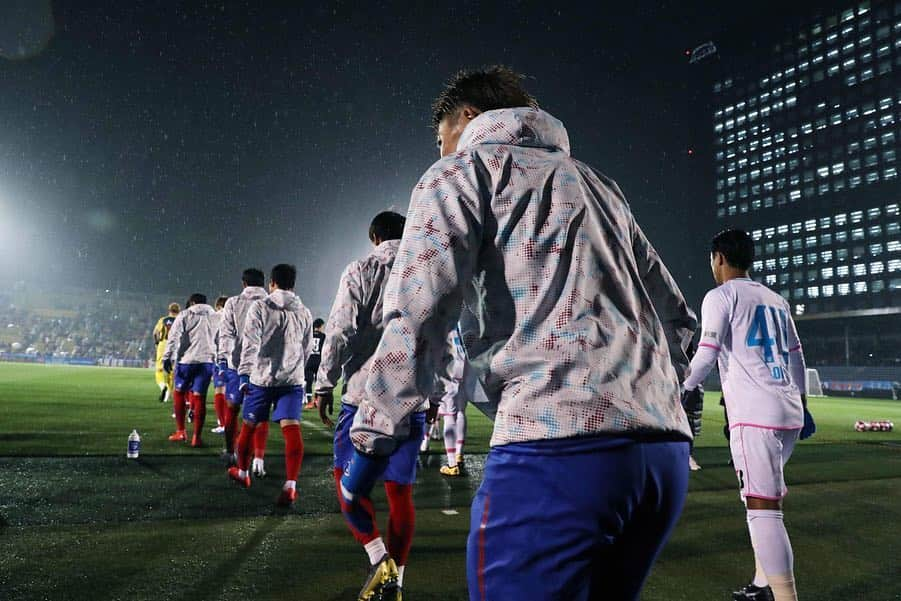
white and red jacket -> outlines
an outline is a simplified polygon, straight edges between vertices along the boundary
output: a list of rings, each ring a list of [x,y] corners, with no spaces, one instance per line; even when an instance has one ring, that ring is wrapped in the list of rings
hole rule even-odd
[[[471,120],[459,141],[456,153],[440,159],[425,173],[413,191],[405,230],[384,298],[384,333],[374,356],[365,394],[350,434],[355,445],[365,453],[392,453],[397,441],[407,436],[406,417],[429,395],[450,328],[459,317],[466,351],[489,399],[497,406],[491,445],[607,434],[691,439],[691,432],[680,403],[680,382],[688,363],[685,351],[697,322],[673,279],[637,223],[616,183],[570,156],[567,132],[558,120],[539,109],[517,108],[488,111]]]
[[[255,301],[266,297],[267,293],[262,287],[252,286],[246,286],[238,296],[230,297],[227,301],[221,313],[221,320],[219,331],[217,361],[226,360],[230,369],[237,369],[240,362],[243,337],[243,327],[248,310]]]
[[[195,304],[178,313],[171,327],[162,360],[171,359],[174,363],[185,364],[214,363],[216,350],[215,336],[217,321],[216,311],[209,304]]]
[[[311,349],[312,333],[312,315],[294,292],[277,289],[264,298],[256,301],[250,306],[244,322],[241,355],[238,371],[239,375],[248,375],[252,384],[263,387],[304,386],[304,366]]]

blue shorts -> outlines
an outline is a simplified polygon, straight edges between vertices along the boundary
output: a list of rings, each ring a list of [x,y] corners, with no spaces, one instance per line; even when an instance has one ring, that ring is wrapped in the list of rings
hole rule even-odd
[[[414,484],[416,477],[417,462],[419,455],[419,447],[425,431],[425,412],[417,412],[410,415],[410,436],[400,444],[394,453],[390,456],[388,464],[382,476],[383,480],[404,484]],[[354,454],[354,447],[350,438],[350,430],[358,407],[343,403],[335,430],[334,441],[334,467],[344,470]]]
[[[177,364],[175,369],[174,380],[174,387],[176,391],[183,392],[190,391],[202,395],[206,395],[214,370],[214,364],[210,363],[197,363],[195,364]]]
[[[244,421],[258,423],[270,420],[276,422],[283,420],[300,420],[304,397],[303,386],[261,387],[250,383],[244,396],[244,405],[242,415]]]
[[[509,444],[490,449],[486,462],[483,481],[473,501],[467,549],[467,576],[470,600],[503,599],[533,600],[558,599],[581,601],[596,599],[637,600],[646,577],[681,514],[688,486],[688,442],[641,442],[623,438],[592,438]]]
[[[226,398],[227,402],[233,405],[241,404],[243,400],[243,395],[239,394],[239,387],[240,383],[239,376],[236,370],[228,368],[223,371],[222,378],[226,391]]]
[[[214,388],[221,388],[227,385],[226,375],[224,371],[222,373],[218,368],[214,368],[213,383]]]

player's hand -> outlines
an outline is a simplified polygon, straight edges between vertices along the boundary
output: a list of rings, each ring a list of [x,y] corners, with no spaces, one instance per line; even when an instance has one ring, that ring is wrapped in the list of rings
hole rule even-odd
[[[172,372],[172,360],[170,359],[164,359],[163,362],[163,371],[168,374]]]
[[[804,422],[799,437],[802,441],[812,436],[816,431],[816,425],[814,419],[808,409],[804,406]]]
[[[318,392],[314,396],[314,400],[318,408],[320,418],[323,424],[330,428],[334,428],[334,423],[329,416],[333,414],[333,395],[332,391],[324,392]]]

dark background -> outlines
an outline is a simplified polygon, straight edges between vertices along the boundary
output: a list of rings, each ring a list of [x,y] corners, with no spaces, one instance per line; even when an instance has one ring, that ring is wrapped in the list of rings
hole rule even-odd
[[[528,75],[527,87],[568,129],[574,155],[618,181],[641,224],[696,308],[710,282],[706,244],[714,232],[711,94],[713,79],[755,59],[785,32],[821,8],[851,3],[610,2],[560,6],[549,2],[485,3],[361,3],[235,2],[55,2],[15,0],[0,10],[0,277],[0,281],[24,280],[172,294],[182,302],[189,292],[236,293],[242,268],[291,261],[299,266],[299,294],[317,315],[327,312],[343,265],[368,251],[367,228],[372,215],[389,207],[405,213],[411,188],[437,155],[430,125],[430,103],[448,77],[460,67],[505,63]],[[685,51],[712,39],[719,55],[690,66]]]

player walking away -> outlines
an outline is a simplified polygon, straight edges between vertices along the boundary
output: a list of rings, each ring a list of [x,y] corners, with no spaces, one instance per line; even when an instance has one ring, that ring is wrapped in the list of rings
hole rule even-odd
[[[463,453],[466,434],[466,412],[467,400],[463,383],[467,366],[465,352],[463,348],[458,329],[454,328],[448,338],[448,344],[451,356],[446,375],[443,379],[444,394],[441,399],[439,414],[443,419],[443,433],[447,463],[439,469],[440,473],[446,476],[453,477],[460,476],[463,468]]]
[[[297,481],[303,458],[303,444],[300,428],[300,419],[304,396],[303,385],[304,367],[312,345],[311,314],[293,291],[296,279],[296,270],[293,265],[278,264],[271,271],[268,296],[253,303],[247,313],[243,328],[243,338],[239,368],[239,388],[244,391],[243,423],[237,443],[237,465],[229,468],[228,475],[244,487],[250,487],[251,481],[249,473],[251,445],[255,430],[270,420],[280,423],[285,443],[286,480],[276,503],[281,506],[293,506],[297,497]]]
[[[684,351],[697,323],[674,281],[638,225],[614,181],[570,157],[566,129],[521,88],[521,77],[505,67],[459,73],[435,102],[433,117],[441,156],[414,187],[406,228],[384,298],[385,328],[350,435],[357,450],[341,484],[349,503],[367,503],[369,485],[408,434],[408,417],[428,394],[439,353],[465,302],[467,317],[460,327],[469,360],[479,372],[496,417],[482,484],[473,502],[467,553],[469,588],[471,599],[637,599],[643,582],[681,512],[687,488],[689,426],[680,403],[680,375],[689,364]]]
[[[216,369],[213,376],[214,394],[214,408],[217,419],[217,425],[210,431],[216,434],[224,434],[224,425],[226,417],[226,380],[221,376],[220,370]],[[225,304],[228,300],[228,296],[219,296],[216,301],[214,307],[216,312],[213,316],[215,328],[215,334],[214,338],[216,345],[218,357],[219,333]]]
[[[176,431],[169,437],[169,441],[187,441],[185,429],[186,395],[193,414],[193,433],[191,447],[202,447],[202,433],[206,410],[205,401],[214,369],[215,353],[215,310],[208,305],[206,296],[197,292],[189,298],[186,309],[180,312],[173,323],[169,335],[169,339],[163,356],[164,368],[167,372],[171,372],[174,364],[174,406],[176,417]]]
[[[325,322],[320,318],[316,318],[313,323],[313,344],[310,356],[305,369],[305,389],[308,401],[304,408],[307,409],[312,408],[315,404],[313,400],[314,387],[317,374],[321,360],[321,353],[325,338],[323,330]]]
[[[331,413],[332,392],[343,372],[345,384],[340,413],[334,437],[334,474],[339,502],[353,536],[366,549],[372,569],[360,593],[360,599],[370,599],[384,593],[386,599],[399,598],[415,525],[415,513],[412,496],[412,485],[415,480],[419,444],[424,430],[425,416],[421,400],[405,422],[405,433],[397,451],[386,464],[383,476],[389,511],[386,541],[381,538],[376,522],[374,506],[368,499],[352,506],[346,502],[340,484],[354,450],[349,432],[362,399],[374,352],[383,333],[382,309],[386,283],[393,266],[405,223],[404,217],[394,212],[383,212],[375,216],[369,230],[369,238],[375,248],[367,257],[350,263],[343,272],[325,330],[326,337],[317,379],[316,398],[322,421],[330,427],[334,424],[325,412]]]
[[[719,233],[713,238],[711,248],[711,268],[718,287],[707,293],[702,303],[702,334],[698,351],[691,363],[690,374],[685,383],[685,391],[692,391],[701,383],[717,361],[730,423],[730,448],[739,482],[741,497],[747,507],[747,521],[755,557],[756,571],[753,582],[732,594],[735,600],[769,600],[784,601],[797,599],[794,579],[792,547],[783,522],[782,499],[787,491],[783,471],[798,438],[804,439],[815,432],[815,425],[806,407],[804,358],[788,303],[779,295],[749,278],[748,271],[753,261],[753,242],[746,232],[734,229]]]
[[[153,330],[153,338],[156,345],[155,370],[155,380],[160,390],[159,401],[164,403],[168,400],[170,391],[172,388],[172,374],[166,372],[163,368],[163,355],[165,351],[171,326],[180,311],[180,305],[177,303],[170,303],[168,307],[168,314],[160,318],[157,322]]]
[[[239,377],[237,371],[241,356],[243,337],[243,328],[248,310],[254,302],[267,296],[263,272],[255,268],[247,268],[242,274],[242,292],[237,296],[232,297],[227,300],[223,309],[219,332],[217,368],[218,377],[225,382],[226,404],[224,429],[225,449],[223,456],[229,468],[236,464],[234,449],[239,414],[243,400],[243,393],[239,388]],[[254,453],[260,448],[265,449],[268,435],[268,421],[255,427],[253,441]],[[255,455],[253,466],[254,475],[264,475],[262,454],[258,463]]]

